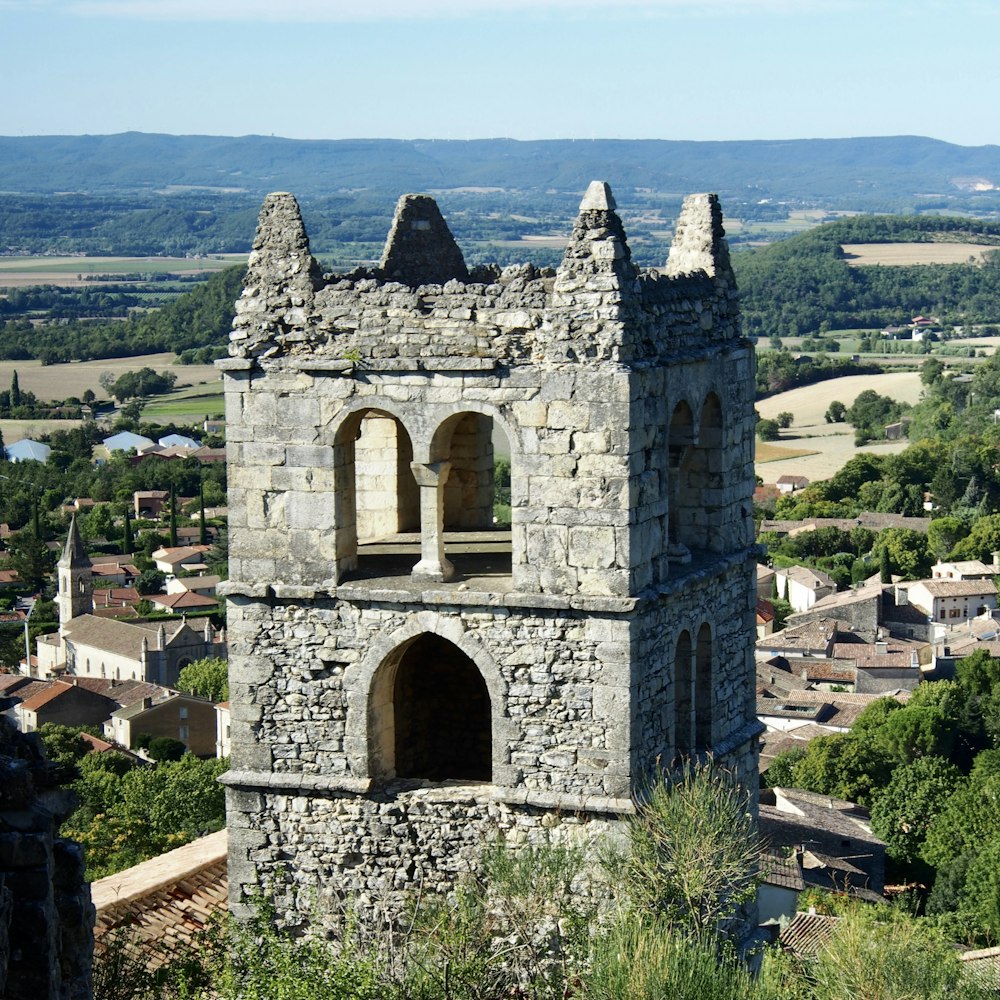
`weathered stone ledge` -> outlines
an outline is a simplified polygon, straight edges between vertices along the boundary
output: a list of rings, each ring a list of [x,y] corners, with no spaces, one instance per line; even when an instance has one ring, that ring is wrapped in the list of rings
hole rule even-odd
[[[348,374],[353,372],[356,362],[342,357],[332,358],[306,359],[293,358],[289,366],[296,370],[304,372],[334,372]]]
[[[417,798],[468,804],[498,802],[510,805],[544,809],[565,813],[586,813],[618,816],[632,813],[634,809],[631,799],[542,791],[525,788],[513,788],[485,783],[459,783],[425,784],[415,787],[409,782],[376,786],[371,780],[318,774],[302,774],[243,770],[227,772],[218,779],[221,783],[231,788],[260,789],[292,793],[317,791],[339,796],[373,796],[380,799]]]
[[[766,730],[766,726],[756,718],[755,718],[740,729],[730,734],[723,740],[712,747],[712,756],[718,758],[727,756],[733,753],[758,737]]]
[[[217,589],[220,596],[291,600],[336,599],[354,602],[401,604],[408,605],[507,607],[531,610],[572,610],[624,614],[634,611],[642,602],[641,598],[580,595],[562,595],[518,592],[476,591],[453,589],[393,589],[354,584],[346,584],[330,589],[278,584],[264,584],[230,580],[220,584]]]
[[[256,363],[252,358],[235,357],[220,358],[214,362],[214,366],[221,371],[246,371],[252,369]]]

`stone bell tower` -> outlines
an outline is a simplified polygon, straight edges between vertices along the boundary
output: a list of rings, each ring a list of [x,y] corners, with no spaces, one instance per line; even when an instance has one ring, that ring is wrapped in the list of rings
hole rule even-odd
[[[267,884],[285,921],[305,922],[349,897],[355,906],[401,906],[408,887],[443,891],[474,864],[480,844],[499,829],[523,838],[587,834],[612,824],[656,761],[710,753],[756,785],[753,661],[753,347],[740,334],[736,293],[716,196],[694,195],[685,200],[669,259],[660,272],[635,268],[609,185],[595,181],[585,194],[559,269],[468,267],[433,199],[409,194],[400,199],[380,267],[338,276],[319,273],[293,196],[273,193],[264,203],[224,371],[226,387],[230,514],[229,630],[233,766],[228,776],[231,906],[245,914],[248,894]],[[510,454],[510,527],[493,522],[499,452]]]
[[[73,619],[84,614],[90,614],[93,609],[92,584],[92,563],[86,552],[76,522],[76,515],[73,514],[62,554],[57,564],[57,578],[58,586],[56,600],[59,614],[60,632]]]

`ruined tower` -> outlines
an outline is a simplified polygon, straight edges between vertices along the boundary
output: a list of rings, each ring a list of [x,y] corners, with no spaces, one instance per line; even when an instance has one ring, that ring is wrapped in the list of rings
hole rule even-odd
[[[635,268],[609,186],[595,181],[587,190],[559,269],[468,267],[433,199],[409,194],[400,200],[380,267],[344,275],[321,275],[292,195],[271,194],[264,203],[224,369],[229,457],[230,543],[229,615],[232,745],[228,790],[231,905],[240,914],[251,891],[267,885],[286,921],[309,921],[309,910],[336,911],[336,897],[392,907],[407,888],[446,889],[498,828],[522,839],[600,829],[629,808],[632,794],[656,762],[709,752],[756,784],[753,664],[753,348],[739,333],[737,296],[715,196],[686,198],[668,262],[660,273]],[[510,529],[494,524],[496,451],[510,452]]]

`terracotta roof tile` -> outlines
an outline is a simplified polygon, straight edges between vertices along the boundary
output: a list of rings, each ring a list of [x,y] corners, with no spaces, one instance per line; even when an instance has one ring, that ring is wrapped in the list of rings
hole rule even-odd
[[[97,914],[94,932],[98,948],[102,938],[114,929],[127,928],[146,957],[149,969],[157,969],[171,959],[182,955],[214,916],[226,912],[228,903],[227,848],[227,832],[223,830],[127,870],[92,883],[92,895]]]

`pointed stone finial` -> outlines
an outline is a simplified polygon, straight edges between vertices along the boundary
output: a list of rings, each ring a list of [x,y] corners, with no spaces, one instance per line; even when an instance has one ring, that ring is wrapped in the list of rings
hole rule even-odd
[[[426,195],[405,194],[398,201],[379,267],[386,279],[415,287],[422,284],[443,284],[452,279],[463,281],[468,280],[468,270],[463,256],[434,199]]]
[[[684,199],[665,269],[666,275],[673,276],[703,272],[710,277],[718,277],[730,273],[730,264],[721,208],[717,194],[702,193],[689,195]]]
[[[251,275],[261,278],[267,284],[311,294],[321,276],[319,268],[311,254],[308,239],[296,198],[288,192],[275,192],[266,196],[260,212],[252,251],[248,264],[248,285]]]
[[[617,207],[609,183],[595,180],[590,183],[579,208],[579,212],[592,211],[615,211]]]
[[[303,325],[316,291],[322,284],[321,269],[311,254],[308,239],[296,199],[286,191],[267,195],[261,209],[252,251],[248,263],[243,292],[237,303],[231,339],[235,353],[263,354],[283,329]]]
[[[62,555],[59,561],[60,566],[66,568],[86,568],[91,567],[92,563],[85,550],[76,521],[76,513],[71,516],[70,525]]]
[[[580,210],[556,277],[554,292],[556,305],[569,305],[582,296],[588,299],[595,292],[601,294],[603,305],[613,305],[631,294],[635,289],[637,274],[632,262],[623,225],[615,210],[616,204],[609,185],[605,182],[595,180],[589,186],[580,205]]]

